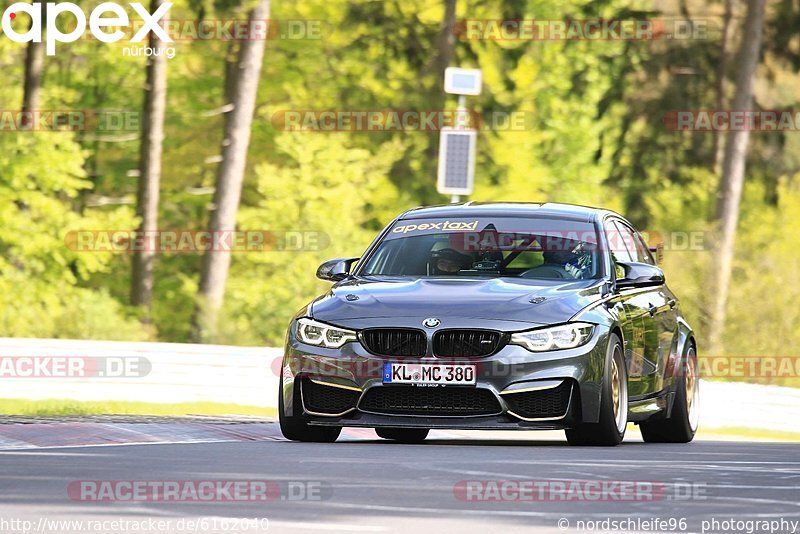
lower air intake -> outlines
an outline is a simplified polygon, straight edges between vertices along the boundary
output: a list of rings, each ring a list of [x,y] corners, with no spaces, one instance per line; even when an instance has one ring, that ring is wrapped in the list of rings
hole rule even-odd
[[[408,386],[378,386],[370,389],[366,392],[359,406],[360,410],[375,413],[397,415],[454,416],[471,416],[499,414],[502,409],[495,395],[490,390],[479,388],[444,387],[431,388]]]
[[[559,418],[565,416],[568,408],[572,389],[572,382],[567,380],[557,387],[535,391],[515,393],[507,393],[502,395],[512,412],[522,417],[532,419],[540,419]]]
[[[304,408],[307,412],[313,412],[317,414],[332,415],[338,415],[348,411],[354,408],[360,396],[361,392],[317,383],[305,378],[301,382],[303,404]]]

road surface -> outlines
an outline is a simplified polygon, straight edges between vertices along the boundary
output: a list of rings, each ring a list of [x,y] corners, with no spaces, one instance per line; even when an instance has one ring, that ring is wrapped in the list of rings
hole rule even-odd
[[[39,532],[98,531],[97,520],[139,521],[154,517],[168,522],[173,532],[488,532],[601,532],[604,520],[626,521],[619,530],[633,532],[702,532],[703,521],[717,520],[715,532],[731,531],[723,521],[769,521],[781,532],[792,532],[791,522],[800,521],[800,445],[789,443],[754,443],[698,441],[688,445],[652,445],[630,440],[615,448],[571,448],[557,435],[515,434],[513,439],[492,435],[435,433],[425,444],[407,445],[376,439],[370,431],[354,431],[333,444],[287,443],[276,436],[247,441],[12,449],[0,450],[0,532],[14,532],[25,526]],[[117,489],[120,481],[234,481],[270,481],[279,487],[267,500],[198,502],[184,496],[182,501],[137,501],[97,502],[95,494],[75,494],[77,481],[113,481]],[[539,498],[531,498],[522,490],[538,482]],[[506,493],[499,498],[490,481],[501,481]],[[635,482],[637,490],[622,493],[618,485]],[[205,523],[188,524],[188,520],[206,517]],[[103,531],[122,532],[120,525]],[[602,481],[607,483],[603,490],[594,491]],[[52,522],[59,520],[79,521],[71,524]],[[467,498],[465,480],[472,484]],[[662,525],[641,522],[663,520]]]

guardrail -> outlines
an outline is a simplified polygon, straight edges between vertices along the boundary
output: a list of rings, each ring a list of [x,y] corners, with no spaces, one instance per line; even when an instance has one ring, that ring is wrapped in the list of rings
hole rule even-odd
[[[160,403],[206,402],[230,403],[261,407],[277,407],[277,399],[279,362],[283,353],[282,349],[185,344],[6,338],[0,338],[0,366],[6,365],[5,373],[0,367],[0,398],[39,400],[56,398],[80,401],[126,401]],[[36,357],[40,363],[46,358],[83,358],[93,376],[28,377],[19,375],[29,372],[29,364],[14,363],[14,358]],[[93,366],[99,361],[108,362],[109,368],[103,377],[97,375]],[[117,372],[126,365],[125,360],[137,362],[134,372]]]
[[[701,381],[701,414],[700,425],[701,429],[727,428],[739,428],[800,433],[800,389],[795,388],[734,382],[717,382]]]

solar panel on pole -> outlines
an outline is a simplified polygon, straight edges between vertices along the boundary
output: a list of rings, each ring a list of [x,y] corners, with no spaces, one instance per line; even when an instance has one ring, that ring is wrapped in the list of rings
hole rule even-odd
[[[474,189],[474,175],[477,133],[475,129],[442,129],[440,134],[437,191],[443,194],[458,195],[471,195]]]

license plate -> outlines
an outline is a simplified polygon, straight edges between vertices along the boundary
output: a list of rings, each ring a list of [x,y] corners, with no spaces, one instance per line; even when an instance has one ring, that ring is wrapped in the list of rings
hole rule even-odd
[[[476,385],[475,365],[471,365],[451,364],[453,365],[385,363],[383,371],[383,384],[433,384],[456,385]]]

